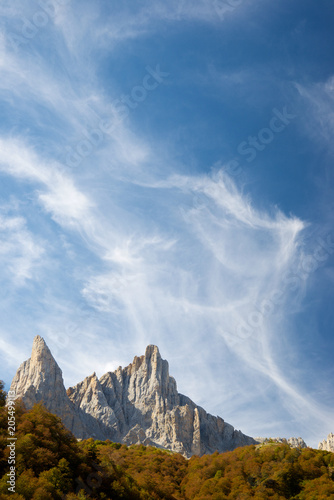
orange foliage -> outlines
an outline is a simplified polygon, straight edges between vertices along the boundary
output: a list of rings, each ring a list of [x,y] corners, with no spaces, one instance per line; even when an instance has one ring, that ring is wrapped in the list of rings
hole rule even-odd
[[[0,406],[0,500],[83,500],[87,499],[116,500],[260,500],[280,500],[284,499],[303,500],[322,500],[334,498],[334,453],[310,449],[292,449],[286,444],[275,443],[239,448],[231,452],[193,457],[188,460],[178,454],[156,448],[139,445],[131,446],[105,441],[86,440],[79,443],[64,427],[59,418],[51,414],[41,405],[37,405],[29,412],[18,404],[16,438],[16,493],[8,493],[7,476],[8,469],[7,424],[6,408]]]

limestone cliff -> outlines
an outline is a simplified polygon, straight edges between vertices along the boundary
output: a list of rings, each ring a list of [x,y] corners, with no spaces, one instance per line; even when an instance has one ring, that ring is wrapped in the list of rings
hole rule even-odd
[[[270,438],[256,437],[255,439],[258,443],[263,444],[268,443],[272,441],[279,443],[285,443],[289,444],[292,448],[307,448],[307,446],[304,440],[300,437],[296,438],[297,437],[292,437],[287,439],[278,437],[274,438]]]
[[[294,448],[307,448],[307,446],[305,442],[301,437],[296,438],[294,437],[290,437],[292,438],[288,438],[287,441],[290,446]]]
[[[128,444],[142,443],[170,449],[187,456],[231,450],[237,447],[257,443],[253,439],[236,430],[221,418],[212,416],[185,396],[177,392],[176,381],[169,374],[168,362],[162,359],[157,346],[149,345],[144,356],[134,358],[133,363],[123,369],[119,367],[115,372],[108,372],[99,380],[95,373],[65,392],[61,371],[41,336],[37,336],[34,341],[31,359],[22,364],[13,380],[11,387],[29,408],[36,402],[43,400],[46,407],[61,417],[65,425],[79,438],[93,437],[99,439],[107,439]]]
[[[15,392],[17,398],[21,398],[28,409],[32,407],[35,403],[43,402],[48,409],[62,418],[64,425],[76,435],[84,433],[84,428],[75,406],[67,396],[63,381],[62,372],[53,357],[43,338],[36,336],[33,342],[32,353],[31,358],[21,364],[11,384],[10,390]]]
[[[334,434],[332,433],[330,433],[327,438],[328,439],[324,439],[320,444],[319,442],[318,449],[321,450],[322,450],[334,452]]]

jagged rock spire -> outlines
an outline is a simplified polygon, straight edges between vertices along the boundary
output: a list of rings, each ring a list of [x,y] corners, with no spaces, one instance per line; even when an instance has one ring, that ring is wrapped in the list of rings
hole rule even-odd
[[[59,367],[53,357],[43,338],[38,335],[34,338],[33,344],[31,358],[21,364],[11,384],[11,390],[15,390],[17,397],[24,397],[26,405],[30,406],[36,402],[36,399],[41,400],[42,396],[51,396],[51,392],[56,397],[63,387],[63,382],[62,373]],[[31,397],[31,403],[29,399]]]
[[[329,433],[331,434],[328,434],[327,439],[325,439],[320,443],[319,444],[318,449],[321,450],[329,451],[334,452],[334,435],[333,433]]]
[[[42,337],[38,335],[33,339],[33,344],[31,358],[21,364],[11,384],[10,390],[15,392],[17,398],[21,398],[28,409],[32,407],[35,403],[43,402],[47,409],[61,417],[65,425],[74,432],[79,432],[84,433],[84,429],[76,409],[67,396],[63,381],[62,372],[52,355],[47,345]]]
[[[119,367],[115,372],[108,372],[99,380],[95,373],[74,387],[69,388],[66,394],[61,371],[42,337],[36,336],[34,340],[31,358],[20,366],[13,380],[11,387],[29,408],[36,402],[43,401],[47,408],[61,417],[65,425],[79,438],[93,437],[99,439],[107,439],[128,444],[141,443],[167,448],[181,453],[186,456],[230,450],[236,447],[256,443],[253,439],[236,430],[222,419],[208,414],[188,398],[178,393],[175,380],[169,374],[169,366],[167,361],[162,359],[158,347],[154,345],[147,346],[145,355],[134,358],[133,363],[123,369]]]

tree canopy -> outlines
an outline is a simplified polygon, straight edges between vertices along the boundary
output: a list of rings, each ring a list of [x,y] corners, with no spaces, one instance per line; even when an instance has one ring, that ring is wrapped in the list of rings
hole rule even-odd
[[[129,446],[109,441],[100,441],[89,439],[79,442],[63,425],[60,419],[46,410],[42,404],[36,405],[28,412],[18,400],[16,407],[16,460],[15,464],[16,484],[15,493],[8,492],[9,453],[8,442],[7,407],[1,406],[0,414],[0,500],[76,500],[91,499],[118,500],[122,499],[137,500],[234,500],[263,499],[326,500],[334,497],[334,453],[311,449],[295,449],[284,443],[268,443],[263,445],[242,447],[230,452],[192,457],[189,461],[179,454],[149,446],[137,445]]]

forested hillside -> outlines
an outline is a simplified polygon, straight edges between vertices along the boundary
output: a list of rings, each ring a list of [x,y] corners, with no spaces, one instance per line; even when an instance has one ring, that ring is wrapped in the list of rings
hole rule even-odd
[[[103,442],[90,439],[79,442],[65,429],[59,418],[50,413],[41,405],[37,405],[29,412],[16,402],[15,457],[15,492],[8,491],[8,481],[10,449],[8,445],[8,411],[3,405],[0,410],[0,500],[10,499],[15,500],[31,499],[36,500],[63,499],[110,499],[149,500],[153,499],[182,500],[268,499],[323,500],[334,499],[334,453],[309,449],[292,449],[286,444],[271,443],[264,445],[239,448],[232,452],[194,457],[188,460],[178,454],[141,445],[129,447],[108,441]]]

